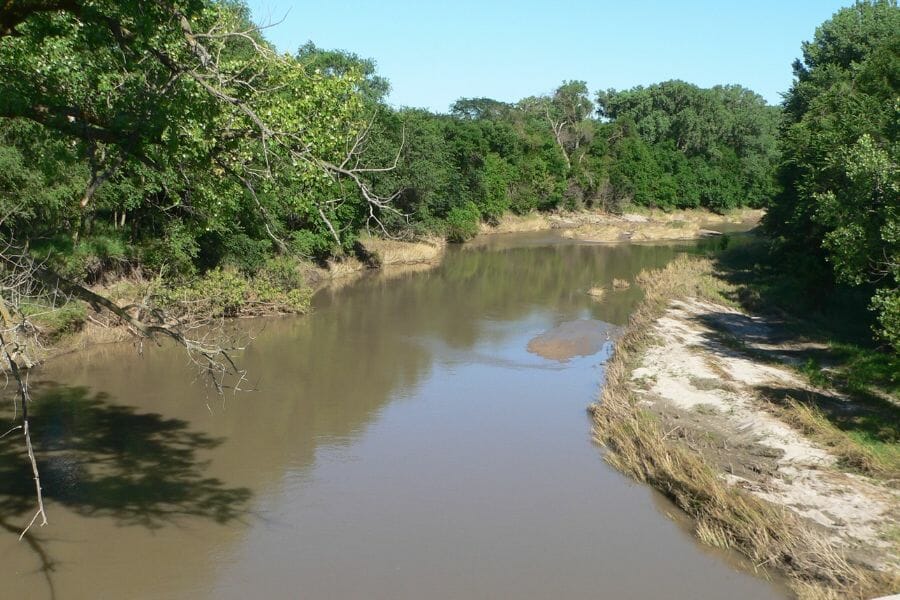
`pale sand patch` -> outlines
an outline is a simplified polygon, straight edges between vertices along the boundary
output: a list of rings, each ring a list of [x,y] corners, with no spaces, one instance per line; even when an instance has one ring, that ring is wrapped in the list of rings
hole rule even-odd
[[[615,242],[629,239],[628,234],[628,230],[619,225],[582,225],[575,228],[565,230],[562,235],[566,238],[571,239],[577,239],[582,241],[601,242]]]
[[[726,215],[719,215],[706,210],[679,210],[668,212],[653,210],[637,213],[614,214],[594,209],[571,212],[562,212],[554,214],[531,213],[524,215],[505,214],[494,225],[481,223],[479,232],[485,234],[543,231],[553,229],[564,229],[563,236],[572,239],[596,242],[683,240],[695,239],[707,235],[718,235],[717,231],[712,231],[707,227],[725,224],[745,224],[748,230],[762,217],[763,211],[746,209],[731,212]]]
[[[629,222],[616,218],[613,222],[583,224],[564,231],[563,236],[572,239],[591,242],[606,242],[629,241],[643,242],[650,241],[668,241],[689,240],[701,237],[701,232],[699,227],[692,225],[681,225],[662,223]]]
[[[636,214],[632,213],[627,213],[622,215],[622,219],[628,222],[640,223],[644,223],[649,222],[650,218],[645,215]]]
[[[593,242],[601,242],[634,241],[638,242],[691,240],[710,235],[720,235],[708,227],[726,224],[744,224],[748,230],[757,223],[763,214],[761,210],[745,209],[720,215],[704,210],[680,210],[669,212],[654,210],[638,213],[629,213],[618,215],[596,211],[588,211],[549,216],[550,226],[567,230],[562,234],[567,238]]]

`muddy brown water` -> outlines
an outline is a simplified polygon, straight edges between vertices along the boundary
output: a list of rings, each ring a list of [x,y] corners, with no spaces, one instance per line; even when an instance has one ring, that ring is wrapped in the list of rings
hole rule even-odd
[[[147,348],[142,358],[130,344],[102,347],[54,361],[32,377],[37,451],[41,458],[50,524],[19,543],[15,540],[32,507],[31,486],[17,435],[0,439],[0,564],[3,598],[181,598],[439,599],[444,598],[698,598],[767,599],[785,597],[784,589],[742,571],[731,558],[702,548],[670,516],[678,511],[644,486],[636,485],[607,466],[591,440],[586,408],[597,392],[611,343],[594,339],[563,361],[527,352],[529,341],[566,323],[589,321],[604,332],[623,326],[641,294],[637,289],[609,293],[598,303],[585,294],[589,287],[662,265],[689,246],[591,246],[540,233],[503,235],[449,253],[441,266],[426,272],[365,277],[341,288],[319,292],[311,316],[243,322],[256,338],[241,360],[256,391],[218,399],[195,380],[182,354],[172,348]]]

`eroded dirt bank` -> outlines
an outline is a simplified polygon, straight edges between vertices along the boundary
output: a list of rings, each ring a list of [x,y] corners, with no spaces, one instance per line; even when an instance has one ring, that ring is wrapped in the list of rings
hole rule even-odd
[[[896,474],[847,439],[844,447],[818,435],[817,414],[810,406],[825,401],[839,404],[845,412],[858,410],[854,400],[834,390],[813,387],[794,367],[805,348],[781,336],[778,323],[743,313],[721,302],[721,287],[708,260],[683,257],[665,269],[638,278],[648,294],[618,344],[600,401],[593,407],[596,439],[610,449],[607,457],[610,463],[665,492],[696,520],[697,537],[710,545],[732,548],[749,557],[759,569],[777,569],[788,575],[799,598],[870,598],[900,590],[900,550],[897,537],[900,502]]]

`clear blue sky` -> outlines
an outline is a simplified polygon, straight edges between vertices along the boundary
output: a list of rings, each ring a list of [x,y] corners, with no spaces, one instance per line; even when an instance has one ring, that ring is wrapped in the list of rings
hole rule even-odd
[[[800,55],[800,42],[811,38],[817,25],[853,0],[680,0],[658,1],[642,0],[474,1],[436,2],[404,0],[332,1],[248,0],[256,21],[262,24],[285,20],[265,33],[282,51],[293,52],[309,39],[325,49],[345,49],[376,60],[379,73],[389,79],[392,87],[389,100],[393,105],[422,107],[443,112],[458,98],[488,96],[505,102],[552,91],[564,78],[586,80],[590,89],[625,88],[676,78],[703,86],[738,83],[756,91],[774,104],[791,83],[791,62]]]

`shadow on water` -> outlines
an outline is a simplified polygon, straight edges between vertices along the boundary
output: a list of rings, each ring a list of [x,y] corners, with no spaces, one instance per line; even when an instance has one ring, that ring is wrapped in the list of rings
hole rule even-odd
[[[46,502],[52,519],[53,506],[61,506],[81,516],[114,519],[120,526],[140,526],[153,529],[178,522],[180,517],[203,517],[225,524],[246,514],[252,493],[249,489],[228,487],[221,480],[203,475],[209,462],[198,458],[198,452],[212,450],[221,444],[221,440],[190,430],[186,422],[151,413],[139,413],[131,407],[112,404],[104,393],[93,394],[88,388],[43,384],[33,390],[32,434]],[[0,492],[0,527],[17,536],[35,508],[34,482],[20,435],[8,435],[0,440],[0,481],[5,482]],[[32,529],[23,541],[37,554],[52,596],[54,592],[50,574],[57,566],[38,530]]]

